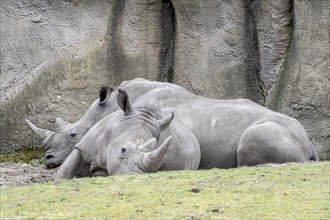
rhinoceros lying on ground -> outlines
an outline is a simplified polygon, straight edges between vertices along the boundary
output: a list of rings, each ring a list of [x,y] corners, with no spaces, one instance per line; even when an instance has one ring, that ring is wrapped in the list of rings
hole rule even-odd
[[[200,168],[210,168],[214,167],[225,168],[247,165],[253,165],[272,162],[275,163],[280,163],[292,161],[298,161],[317,160],[317,155],[315,150],[308,138],[303,126],[296,120],[290,117],[274,112],[248,100],[241,99],[233,100],[220,100],[212,99],[195,95],[180,87],[174,84],[168,83],[155,82],[142,79],[135,79],[135,80],[123,82],[119,87],[132,94],[131,100],[138,100],[153,97],[160,101],[164,107],[174,107],[177,113],[176,115],[194,134],[197,138],[201,147],[202,156],[201,161]],[[96,110],[93,106],[98,100],[94,102],[88,112],[96,118],[98,114],[100,118],[118,108],[117,103],[113,101],[118,94],[118,91],[105,93],[111,95],[102,97],[107,97],[103,104],[103,108]],[[88,128],[83,122],[89,121],[87,112],[82,119],[73,125],[73,127],[79,127]],[[57,154],[65,158],[62,152],[67,151],[71,151],[73,146],[63,144],[62,146],[70,146],[60,149],[61,153]],[[63,136],[63,134],[69,137],[69,129],[62,129],[62,131],[52,135]],[[49,138],[46,147],[51,145],[51,140],[54,138]],[[48,152],[57,153],[50,146]],[[41,130],[49,135],[50,131],[46,130]],[[57,156],[57,161],[65,161]],[[83,130],[85,129],[75,128],[77,130]]]
[[[55,168],[61,165],[71,152],[73,148],[83,137],[99,120],[118,109],[118,105],[116,100],[118,92],[116,92],[116,95],[111,95],[113,91],[110,87],[102,87],[99,93],[99,99],[95,100],[87,111],[80,120],[72,124],[68,122],[66,122],[60,117],[56,118],[55,124],[57,128],[56,132],[48,130],[39,128],[32,123],[26,119],[27,123],[31,129],[36,135],[45,147],[45,151],[46,150],[44,159],[45,161],[45,165],[49,168]],[[109,103],[115,103],[114,105],[110,105]]]
[[[174,170],[191,169],[196,170],[200,162],[200,147],[197,140],[191,132],[176,118],[173,119],[173,112],[169,113],[169,116],[163,117],[164,111],[157,100],[151,99],[140,101],[132,105],[126,92],[120,91],[118,97],[118,103],[122,111],[117,111],[109,115],[96,124],[82,139],[76,146],[57,172],[55,179],[67,178],[71,178],[77,175],[77,173],[88,173],[88,169],[93,176],[101,176],[125,173],[136,173],[151,172],[159,170]],[[85,172],[79,170],[84,168]]]
[[[113,89],[109,87],[102,87],[99,92],[99,98],[93,102],[81,119],[74,123],[65,122],[61,117],[56,118],[55,125],[58,129],[54,131],[39,128],[26,119],[27,124],[36,135],[45,148],[45,156],[44,154],[45,165],[49,168],[55,168],[61,165],[71,152],[73,148],[94,125],[100,120],[111,113],[116,111],[119,107],[117,103],[117,99],[118,91],[113,91]],[[139,87],[131,96],[131,100],[144,97],[143,94],[148,91],[148,88],[142,87],[139,92]],[[146,95],[145,98],[150,98],[151,96]],[[142,80],[144,79],[136,79],[135,81]]]
[[[95,100],[80,120],[74,123],[65,122],[61,117],[56,118],[55,125],[57,128],[56,132],[39,128],[26,119],[26,122],[39,139],[45,148],[45,157],[44,155],[45,165],[49,168],[55,168],[61,165],[71,152],[73,148],[94,125],[100,120],[118,109],[119,107],[117,103],[118,90],[114,91],[109,87],[101,87],[99,94],[99,99]],[[132,101],[145,98],[150,98],[153,96],[147,94],[153,90],[160,84],[156,83],[154,84],[150,84],[145,86],[138,85],[134,86],[130,89],[131,94],[130,97]],[[150,82],[140,78],[134,80],[122,83],[128,85],[139,81],[146,82]],[[173,84],[172,86],[181,89],[179,86]],[[166,87],[168,86],[165,83],[160,85]],[[81,176],[85,176],[86,174],[82,172]],[[167,91],[162,90],[162,93]]]
[[[201,163],[199,168],[205,169],[214,167],[223,168],[227,168],[247,165],[247,166],[270,163],[301,162],[311,160],[319,160],[314,147],[310,141],[304,128],[297,120],[288,116],[272,111],[246,99],[222,100],[217,100],[195,95],[176,85],[168,83],[155,82],[141,79],[134,80],[123,82],[119,87],[130,93],[136,91],[141,91],[141,88],[147,88],[145,95],[153,97],[159,100],[164,107],[175,107],[176,111],[176,116],[191,130],[198,140],[201,147]]]

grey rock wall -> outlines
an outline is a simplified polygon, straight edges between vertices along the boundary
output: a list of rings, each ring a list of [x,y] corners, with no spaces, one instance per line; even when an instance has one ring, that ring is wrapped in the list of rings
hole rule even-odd
[[[176,18],[176,33],[174,61],[174,81],[197,94],[218,98],[224,98],[229,97],[233,98],[244,97],[248,97],[257,102],[262,102],[262,92],[260,89],[260,83],[256,74],[257,66],[257,56],[254,46],[254,27],[251,27],[251,14],[247,2],[242,0],[230,1],[178,1],[172,1]]]
[[[81,116],[91,102],[96,98],[98,87],[103,84],[114,86],[125,80],[141,77],[153,80],[174,82],[197,94],[215,98],[248,98],[277,111],[293,116],[302,122],[322,159],[330,159],[329,49],[329,0],[211,0],[207,1],[163,0],[63,1],[55,3],[38,0],[32,1],[1,1],[1,20],[7,21],[1,25],[1,100],[0,106],[1,122],[1,152],[5,152],[17,146],[37,144],[22,119],[26,117],[42,127],[51,128],[56,116],[61,116],[70,121],[74,121]]]
[[[280,69],[280,75],[277,81],[274,85],[273,91],[267,101],[267,106],[275,110],[292,116],[299,120],[305,127],[309,136],[316,147],[319,153],[320,158],[325,158],[330,159],[330,66],[330,5],[330,1],[319,0],[313,1],[295,0],[293,7],[294,8],[293,29],[289,50],[285,62]]]
[[[51,1],[17,1],[5,0],[1,2],[1,81],[1,102],[8,100],[16,95],[25,87],[21,84],[29,84],[31,80],[42,71],[42,68],[46,68],[53,65],[54,61],[60,59],[66,55],[71,55],[76,49],[80,50],[80,45],[94,44],[94,42],[103,41],[106,30],[107,19],[110,4],[105,1],[98,1],[94,2],[86,1],[61,1],[57,2]]]
[[[61,1],[23,0],[15,1],[5,0],[0,2],[0,14],[1,18],[0,31],[0,47],[1,51],[0,60],[1,95],[0,110],[0,154],[23,146],[40,145],[31,134],[23,118],[28,118],[42,127],[51,128],[56,117],[61,116],[68,120],[73,122],[79,118],[88,107],[92,101],[98,97],[98,88],[105,84],[109,84],[109,78],[106,69],[107,62],[105,37],[107,33],[107,26],[111,3],[107,1]]]

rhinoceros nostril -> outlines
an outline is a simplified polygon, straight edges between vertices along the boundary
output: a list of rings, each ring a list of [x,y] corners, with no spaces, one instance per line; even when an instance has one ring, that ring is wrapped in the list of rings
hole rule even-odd
[[[47,160],[48,160],[54,157],[55,156],[51,154],[47,154],[44,159]]]

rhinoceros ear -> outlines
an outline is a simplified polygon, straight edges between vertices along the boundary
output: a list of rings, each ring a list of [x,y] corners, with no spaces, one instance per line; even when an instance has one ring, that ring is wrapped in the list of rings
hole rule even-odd
[[[54,132],[49,130],[43,129],[36,127],[33,123],[32,124],[29,120],[25,119],[28,125],[31,129],[37,136],[40,142],[41,141],[44,145],[54,133]]]
[[[157,120],[158,123],[161,130],[161,131],[165,129],[173,119],[174,117],[174,112],[172,112],[171,115],[170,115],[163,119],[159,120]]]
[[[169,136],[162,144],[161,146],[154,150],[150,152],[144,153],[142,162],[144,167],[149,171],[154,172],[158,170],[163,159],[166,153],[170,143],[172,136]]]
[[[65,120],[60,117],[57,117],[55,121],[55,124],[58,129],[63,129],[70,125],[71,125],[71,123],[64,121]]]
[[[119,89],[119,93],[117,99],[118,104],[122,110],[123,110],[126,115],[130,114],[134,112],[134,110],[132,106],[127,93],[126,92],[126,91]]]
[[[104,105],[106,102],[110,97],[113,90],[113,89],[107,86],[104,86],[100,89],[99,94],[99,105]]]

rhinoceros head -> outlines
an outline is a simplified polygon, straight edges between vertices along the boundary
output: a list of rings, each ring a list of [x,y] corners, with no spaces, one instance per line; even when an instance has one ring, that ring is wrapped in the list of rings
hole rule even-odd
[[[124,112],[119,121],[113,128],[111,133],[108,151],[107,169],[109,175],[118,174],[152,172],[158,170],[162,160],[169,146],[171,136],[166,139],[163,143],[159,143],[160,132],[166,128],[172,120],[174,116],[173,113],[166,117],[161,117],[159,114],[160,110],[160,104],[155,99],[151,99],[142,103],[142,107],[137,105],[132,106],[126,91],[119,91],[118,98],[118,104]]]
[[[65,121],[60,117],[56,118],[55,125],[57,127],[56,131],[52,131],[44,129],[39,128],[26,119],[26,121],[29,126],[44,146],[45,148],[45,156],[44,154],[45,165],[49,168],[54,168],[60,166],[65,160],[74,148],[75,144],[79,142],[82,138],[94,124],[95,124],[106,115],[115,110],[110,107],[113,97],[111,99],[112,89],[108,87],[102,87],[99,93],[99,99],[93,102],[93,103],[81,119],[76,122],[72,124]],[[117,101],[116,104],[114,108],[117,108]]]
[[[49,168],[55,168],[61,165],[70,153],[75,145],[75,144],[79,142],[83,135],[80,131],[75,125],[64,121],[62,118],[58,117],[55,123],[58,129],[56,131],[52,131],[44,129],[39,128],[32,123],[26,119],[26,121],[31,129],[35,134],[43,145],[45,149],[44,161],[46,166]]]

